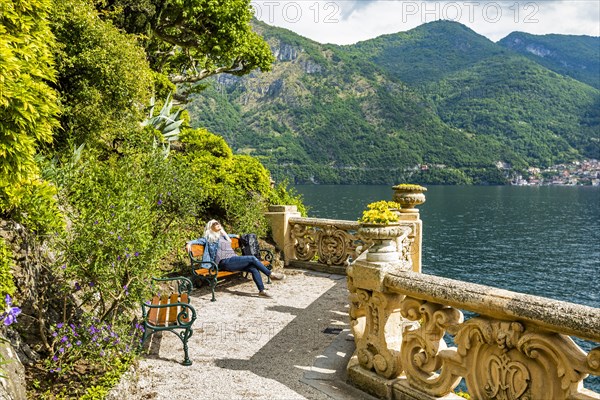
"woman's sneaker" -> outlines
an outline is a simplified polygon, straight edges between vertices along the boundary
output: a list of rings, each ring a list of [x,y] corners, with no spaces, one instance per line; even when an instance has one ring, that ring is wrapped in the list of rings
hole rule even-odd
[[[282,280],[286,278],[285,274],[274,272],[273,271],[270,275],[271,279],[276,280]]]
[[[260,291],[258,295],[260,297],[268,298],[272,298],[272,295],[271,295],[264,291]]]

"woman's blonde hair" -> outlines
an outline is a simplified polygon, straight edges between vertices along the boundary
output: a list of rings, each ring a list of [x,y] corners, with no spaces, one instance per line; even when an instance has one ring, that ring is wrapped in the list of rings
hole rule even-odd
[[[212,227],[215,223],[219,223],[220,225],[220,222],[214,219],[210,219],[205,226],[203,237],[209,242],[217,242],[222,234],[226,239],[230,240],[227,234],[223,228],[219,231],[216,232],[211,229]]]

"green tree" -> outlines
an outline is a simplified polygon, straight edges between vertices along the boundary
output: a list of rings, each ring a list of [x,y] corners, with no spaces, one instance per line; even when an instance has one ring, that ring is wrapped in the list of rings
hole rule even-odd
[[[133,36],[120,32],[111,22],[100,19],[94,7],[84,0],[65,0],[55,2],[52,14],[52,28],[60,44],[56,54],[59,77],[58,84],[64,108],[62,119],[62,130],[58,139],[63,145],[71,141],[78,146],[85,142],[88,149],[100,147],[118,150],[120,144],[134,131],[138,129],[143,116],[143,110],[151,98],[155,76],[148,64],[144,50]]]
[[[108,13],[116,25],[129,33],[140,34],[146,37],[144,44],[152,67],[157,71],[168,75],[171,81],[176,84],[193,83],[215,74],[226,73],[237,75],[244,75],[257,68],[263,71],[269,70],[274,59],[267,43],[251,28],[252,11],[249,0],[231,0],[225,1],[199,0],[101,0],[97,2],[97,8]]]
[[[53,200],[54,189],[46,182],[39,179],[39,169],[34,159],[39,144],[51,142],[54,128],[58,125],[57,116],[59,112],[57,93],[49,86],[55,78],[52,51],[55,42],[47,22],[47,18],[50,8],[51,0],[35,0],[26,2],[9,0],[0,0],[0,212],[22,222],[29,222],[29,226],[37,230],[42,230],[59,225],[57,217],[58,213]]]

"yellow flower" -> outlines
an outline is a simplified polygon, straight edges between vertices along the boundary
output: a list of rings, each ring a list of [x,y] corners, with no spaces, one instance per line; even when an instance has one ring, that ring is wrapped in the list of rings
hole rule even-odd
[[[367,205],[367,210],[363,211],[363,215],[358,221],[362,223],[367,223],[386,224],[399,221],[399,215],[391,209],[400,209],[401,207],[398,203],[391,201],[378,201]]]

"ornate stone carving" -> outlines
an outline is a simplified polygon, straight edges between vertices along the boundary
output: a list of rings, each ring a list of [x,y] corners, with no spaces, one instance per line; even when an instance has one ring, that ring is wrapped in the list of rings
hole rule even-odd
[[[357,359],[362,368],[372,371],[385,378],[392,378],[397,376],[401,373],[399,358],[399,352],[400,344],[398,340],[401,336],[400,325],[400,316],[397,309],[403,296],[395,295],[391,296],[380,293],[355,288],[350,293],[351,308],[350,313],[351,325],[355,338]],[[348,277],[349,287],[352,288],[352,278]]]
[[[331,265],[343,265],[349,258],[356,246],[353,246],[353,241],[351,236],[347,232],[330,225],[329,225],[322,228],[317,235],[317,252],[319,262]]]
[[[373,244],[367,251],[367,260],[375,262],[391,262],[398,261],[400,258],[398,251],[397,241],[399,237],[408,235],[407,229],[401,226],[397,223],[391,224],[362,224],[358,231],[360,237],[373,242]]]
[[[327,265],[342,266],[347,266],[352,260],[356,260],[360,254],[374,245],[375,240],[371,235],[359,230],[361,226],[358,222],[326,219],[293,217],[289,219],[289,232],[290,246],[293,250],[293,256],[289,259],[310,262],[316,262]],[[401,233],[396,242],[396,247],[399,254],[396,258],[400,261],[403,269],[410,269],[419,264],[416,255],[420,254],[420,245],[416,234],[417,224],[412,221],[400,221],[399,226],[395,226],[394,229],[400,229]]]
[[[313,259],[316,253],[315,238],[315,229],[306,225],[294,224],[291,232],[292,240],[294,240],[295,246],[294,245],[296,258],[303,261],[309,261]]]
[[[586,354],[568,336],[548,332],[516,322],[499,321],[479,316],[470,320],[461,326],[455,340],[458,346],[458,351],[462,358],[461,365],[466,366],[465,378],[469,392],[474,398],[481,399],[564,399],[569,397],[570,393],[576,393],[581,382],[585,377]]]
[[[401,315],[411,321],[419,321],[419,327],[405,330],[401,350],[401,360],[403,369],[411,386],[419,389],[432,396],[441,397],[451,392],[460,382],[460,372],[447,365],[456,362],[455,349],[448,349],[443,337],[446,331],[462,322],[463,318],[462,313],[458,310],[422,300],[407,297],[401,305]]]
[[[335,225],[321,222],[317,219],[310,223],[294,223],[291,232],[291,237],[294,242],[295,255],[298,260],[305,261],[313,261],[316,256],[319,263],[330,265],[346,265],[349,259],[356,259],[362,250],[367,245],[371,245],[360,238],[351,230],[346,227],[340,228]],[[359,224],[354,224],[357,228]]]
[[[595,375],[600,375],[600,347],[596,347],[588,353],[587,358],[587,365],[589,369],[589,372],[594,374]]]

